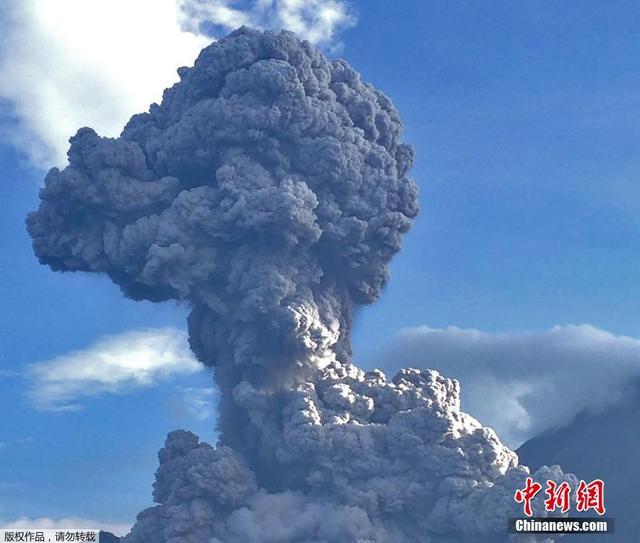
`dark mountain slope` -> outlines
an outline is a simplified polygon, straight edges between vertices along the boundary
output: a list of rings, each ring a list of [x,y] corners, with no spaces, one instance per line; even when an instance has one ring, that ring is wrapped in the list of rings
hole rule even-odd
[[[566,427],[541,435],[526,442],[518,450],[521,462],[536,470],[540,465],[560,464],[565,472],[574,473],[580,479],[588,481],[598,478],[605,482],[605,496],[606,516],[615,518],[616,534],[607,536],[572,536],[565,541],[577,543],[582,541],[612,543],[637,543],[640,539],[640,382],[632,388],[624,401],[599,413],[581,413]]]

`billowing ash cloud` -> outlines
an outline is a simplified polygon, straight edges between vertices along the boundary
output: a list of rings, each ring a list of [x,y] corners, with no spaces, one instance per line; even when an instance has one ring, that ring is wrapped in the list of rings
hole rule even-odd
[[[214,449],[186,433],[171,434],[161,454],[154,495],[158,506],[142,513],[128,541],[309,542],[409,542],[440,541],[504,537],[506,517],[514,513],[513,490],[528,473],[490,431],[460,412],[457,384],[434,373],[405,370],[390,382],[379,372],[364,374],[349,363],[349,327],[354,306],[375,301],[388,279],[387,267],[418,209],[416,187],[407,173],[413,162],[413,149],[401,142],[402,122],[388,97],[366,83],[343,61],[333,61],[289,33],[263,33],[243,28],[203,50],[193,68],[180,68],[180,82],[165,92],[162,103],[131,119],[119,139],[105,139],[86,127],[71,139],[68,168],[48,173],[40,207],[27,221],[39,259],[56,270],[106,272],[130,298],[156,301],[175,299],[190,303],[189,330],[191,347],[203,364],[214,367],[220,394],[219,445]],[[567,477],[558,470],[536,476]]]
[[[640,339],[617,335],[590,325],[553,326],[545,331],[495,333],[452,327],[439,329],[422,326],[404,329],[387,345],[377,351],[366,363],[393,373],[408,363],[420,367],[429,367],[448,375],[455,375],[465,390],[462,405],[481,421],[492,426],[509,445],[517,446],[539,434],[567,425],[582,411],[604,409],[629,396],[629,390],[640,377]]]
[[[274,393],[306,379],[316,367],[347,358],[352,304],[375,301],[387,279],[387,263],[400,246],[400,237],[417,211],[417,189],[407,174],[413,158],[412,148],[399,142],[402,124],[388,97],[360,81],[358,74],[342,61],[329,62],[321,53],[287,33],[273,34],[242,30],[203,50],[193,67],[179,70],[181,82],[165,92],[163,104],[131,119],[119,139],[101,138],[90,129],[81,129],[71,140],[68,168],[48,172],[40,210],[27,219],[39,259],[57,270],[106,272],[131,298],[188,300],[194,307],[189,317],[190,345],[203,363],[216,367],[223,394],[223,440],[239,447],[259,445],[262,435],[245,439],[252,408],[239,408],[232,391],[241,382]],[[265,425],[259,420],[253,428],[261,435]]]
[[[281,412],[281,425],[274,436],[273,451],[279,465],[273,473],[262,473],[232,449],[221,445],[214,449],[187,431],[172,432],[159,456],[160,462],[154,487],[154,499],[159,505],[142,513],[127,540],[134,543],[156,541],[196,543],[204,540],[219,543],[388,543],[505,542],[508,517],[522,515],[512,498],[516,489],[523,487],[529,468],[518,466],[516,454],[502,445],[492,430],[483,427],[470,416],[460,412],[458,383],[433,371],[403,370],[390,382],[380,371],[365,373],[351,365],[337,364],[320,370],[313,381],[300,384],[289,393]],[[575,488],[576,480],[556,467],[537,470],[534,480],[566,481]],[[545,516],[542,493],[534,501],[535,516]]]

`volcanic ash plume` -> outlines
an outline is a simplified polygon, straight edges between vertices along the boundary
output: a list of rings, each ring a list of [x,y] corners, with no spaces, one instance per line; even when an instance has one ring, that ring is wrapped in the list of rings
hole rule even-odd
[[[289,33],[263,33],[243,28],[203,50],[192,68],[179,68],[180,79],[149,112],[132,117],[119,139],[102,138],[86,127],[71,139],[68,167],[47,174],[40,207],[27,221],[39,260],[55,270],[105,272],[131,299],[182,300],[192,307],[188,321],[191,347],[203,364],[213,367],[221,395],[218,445],[214,449],[187,432],[171,433],[162,452],[153,495],[158,505],[140,514],[128,542],[300,543],[498,541],[505,538],[506,517],[516,515],[513,493],[529,473],[493,433],[459,410],[459,385],[432,371],[404,370],[389,382],[381,372],[364,373],[349,363],[349,333],[353,307],[375,301],[388,279],[388,264],[418,210],[417,189],[407,173],[413,162],[413,148],[400,142],[402,123],[392,103],[342,60],[333,61]],[[543,468],[534,478],[574,481],[557,469]]]

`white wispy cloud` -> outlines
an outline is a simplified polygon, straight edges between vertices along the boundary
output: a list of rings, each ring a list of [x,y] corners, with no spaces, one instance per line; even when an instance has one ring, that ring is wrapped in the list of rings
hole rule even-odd
[[[374,365],[392,371],[408,366],[433,368],[461,382],[463,406],[469,413],[495,429],[503,440],[514,447],[541,432],[566,424],[578,413],[586,409],[597,410],[621,400],[630,386],[640,378],[640,339],[616,335],[589,325],[574,326],[557,326],[542,332],[492,333],[454,327],[436,329],[425,326],[405,329],[373,360]]]
[[[166,328],[129,332],[114,336],[105,336],[87,348],[31,365],[28,375],[30,383],[29,398],[37,409],[51,411],[67,411],[80,409],[84,398],[110,393],[120,393],[134,388],[154,386],[161,380],[179,374],[191,374],[202,370],[202,366],[193,356],[188,345],[186,333],[181,330]]]
[[[15,438],[7,440],[0,441],[0,453],[7,451],[14,448],[19,447],[29,446],[35,443],[35,439],[32,437],[27,437],[23,438]]]
[[[5,379],[13,378],[17,378],[22,376],[22,373],[18,371],[12,370],[0,369],[0,378],[7,378]]]
[[[182,31],[177,21],[177,8],[174,0],[26,0],[7,4],[3,11],[5,30],[0,47],[0,67],[4,75],[0,80],[0,96],[11,104],[16,118],[16,124],[4,127],[4,135],[28,153],[30,159],[39,166],[64,165],[68,139],[80,126],[93,126],[103,134],[113,136],[118,134],[127,118],[137,110],[146,110],[150,102],[160,99],[162,90],[176,80],[176,67],[193,62],[198,51],[207,41],[204,37]]]
[[[8,104],[0,128],[3,138],[23,150],[32,163],[43,168],[65,165],[69,138],[81,126],[91,126],[104,136],[117,136],[127,119],[134,113],[147,110],[150,103],[160,100],[163,90],[177,80],[176,68],[192,64],[200,49],[212,40],[211,29],[229,30],[243,24],[261,28],[288,28],[318,44],[331,44],[337,31],[354,23],[345,0],[256,0],[240,3],[229,0],[44,0],[0,0],[0,103]]]
[[[215,398],[216,390],[212,387],[181,387],[177,387],[176,394],[171,398],[167,400],[166,405],[173,417],[180,420],[184,420],[193,419],[201,421],[211,418],[215,411]]]
[[[21,517],[14,520],[0,520],[0,530],[19,530],[32,529],[45,530],[49,529],[54,530],[77,529],[92,530],[101,530],[110,532],[117,536],[123,536],[127,534],[131,526],[127,524],[108,523],[81,518],[71,517],[57,519],[45,517],[32,518],[26,517]]]
[[[245,25],[265,29],[285,28],[316,44],[332,44],[339,31],[355,24],[356,18],[345,0],[256,0],[247,7],[246,1],[242,7],[236,0],[178,0],[180,9],[180,20],[182,27],[196,33],[203,33],[208,25],[214,24],[229,30]]]

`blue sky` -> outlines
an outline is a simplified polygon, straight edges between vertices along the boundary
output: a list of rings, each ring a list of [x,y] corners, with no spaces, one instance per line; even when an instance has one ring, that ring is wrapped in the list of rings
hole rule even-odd
[[[392,265],[392,281],[378,304],[358,311],[354,336],[357,361],[365,366],[383,350],[402,329],[414,327],[477,329],[487,334],[488,342],[504,333],[527,333],[527,341],[547,342],[544,331],[556,325],[589,324],[595,332],[572,336],[552,353],[545,378],[552,379],[553,367],[578,340],[587,351],[604,330],[608,346],[620,350],[620,387],[638,371],[640,351],[633,338],[640,337],[640,262],[638,255],[640,192],[637,187],[640,158],[639,40],[636,27],[640,6],[631,1],[569,3],[545,1],[452,1],[448,2],[367,0],[345,4],[354,17],[321,43],[334,56],[342,56],[391,97],[406,121],[406,139],[416,147],[417,161],[412,173],[421,188],[422,212]],[[215,439],[214,419],[193,407],[194,397],[213,386],[206,371],[156,373],[147,385],[127,378],[112,389],[92,396],[74,387],[83,409],[73,411],[38,407],[33,396],[42,385],[30,368],[83,349],[82,360],[100,337],[147,329],[183,329],[187,309],[170,303],[158,305],[128,301],[106,278],[54,273],[37,263],[24,230],[24,216],[38,205],[38,189],[44,173],[41,149],[35,152],[28,122],[42,104],[14,101],[5,92],[0,117],[4,142],[0,148],[0,301],[0,523],[21,517],[82,518],[113,524],[130,524],[138,511],[149,504],[156,452],[169,430],[186,426],[210,441]],[[2,61],[21,62],[20,53],[3,42]],[[43,125],[56,119],[57,111],[44,111]],[[599,354],[590,367],[607,364],[606,354]],[[49,76],[45,72],[33,85],[45,85]],[[0,29],[13,25],[5,12]],[[82,87],[82,80],[67,80],[66,84]],[[215,394],[206,394],[205,401],[215,403]]]

